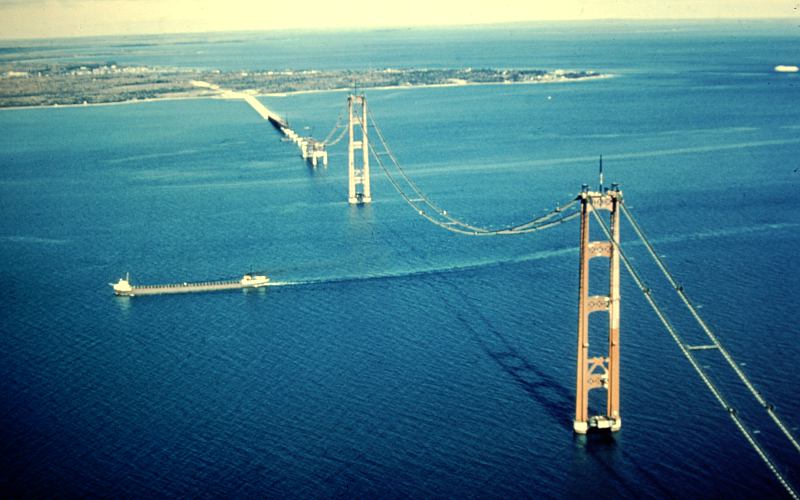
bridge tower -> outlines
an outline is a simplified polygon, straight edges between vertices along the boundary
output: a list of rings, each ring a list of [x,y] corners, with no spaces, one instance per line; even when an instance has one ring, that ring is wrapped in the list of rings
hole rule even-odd
[[[349,159],[348,166],[349,188],[349,204],[362,204],[371,202],[369,158],[368,126],[367,121],[367,103],[365,95],[351,95],[348,98],[349,128]],[[361,150],[361,162],[357,160],[356,150]],[[356,136],[356,129],[360,129],[360,140]]]
[[[619,371],[620,367],[619,350],[620,300],[619,252],[612,241],[590,241],[590,220],[593,211],[610,211],[610,226],[613,240],[619,243],[622,193],[616,184],[609,190],[602,186],[602,169],[600,191],[589,191],[585,185],[579,197],[581,201],[581,222],[579,306],[577,357],[576,406],[574,432],[584,435],[590,428],[617,431],[622,427],[619,409]],[[606,356],[589,356],[589,315],[597,312],[608,312],[608,351]],[[608,295],[589,295],[589,265],[592,258],[609,258],[609,285]],[[589,392],[595,389],[606,389],[606,415],[589,416]]]

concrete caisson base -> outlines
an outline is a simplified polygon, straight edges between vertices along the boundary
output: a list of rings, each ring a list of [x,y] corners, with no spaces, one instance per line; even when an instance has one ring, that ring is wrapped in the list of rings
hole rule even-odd
[[[578,434],[585,434],[590,430],[605,430],[613,432],[618,432],[621,428],[621,418],[611,418],[604,416],[592,416],[588,422],[575,420],[573,423],[574,432]]]

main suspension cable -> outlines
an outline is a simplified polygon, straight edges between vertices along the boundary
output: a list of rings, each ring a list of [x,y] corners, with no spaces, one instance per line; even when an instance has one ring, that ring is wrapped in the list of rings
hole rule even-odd
[[[378,164],[392,185],[408,205],[412,207],[421,217],[442,228],[455,233],[473,236],[487,236],[531,233],[556,226],[580,216],[580,212],[566,213],[563,208],[558,208],[542,216],[520,225],[502,229],[475,231],[455,223],[451,220],[441,220],[425,210],[424,206],[420,204],[420,200],[412,198],[403,188],[384,163],[380,156],[376,154],[374,147],[370,144],[370,149]],[[569,202],[566,207],[572,206],[575,202]],[[554,218],[558,215],[562,217]]]
[[[394,154],[388,145],[370,109],[368,112],[373,129],[376,132],[386,155],[390,158],[393,164],[401,176],[411,188],[419,199],[442,217],[448,220],[452,223],[474,232],[488,232],[485,228],[476,227],[455,218],[447,213],[447,211],[441,208],[422,192],[415,182],[407,175]],[[373,155],[379,156],[373,151]]]
[[[752,433],[747,429],[734,408],[730,406],[725,397],[711,380],[703,368],[697,361],[690,348],[681,337],[656,302],[652,295],[652,291],[645,283],[633,266],[618,241],[615,240],[605,222],[598,214],[589,198],[593,215],[605,235],[619,253],[621,260],[661,322],[667,330],[683,354],[718,402],[728,414],[744,437],[792,498],[800,500],[797,493],[792,486],[779,470],[762,445],[757,441]]]
[[[327,146],[331,146],[336,144],[343,138],[347,128],[344,124],[343,120],[346,107],[340,111],[336,121],[333,127],[326,137],[322,142]],[[330,141],[336,132],[336,131],[341,128],[343,129],[342,133],[339,135],[335,141]]]
[[[337,144],[344,138],[348,131],[348,127],[344,126],[343,125],[341,133],[339,135],[335,140],[331,141],[329,139],[333,134],[329,134],[329,138],[322,142],[324,142],[325,147],[333,146]]]
[[[546,214],[535,218],[524,223],[497,229],[477,226],[467,223],[455,217],[432,201],[405,172],[394,154],[388,145],[370,110],[369,114],[372,124],[384,152],[378,152],[371,141],[368,148],[392,185],[409,205],[421,216],[440,227],[456,233],[478,236],[521,234],[531,233],[563,223],[578,216],[580,212],[569,213],[569,210],[577,205],[577,199],[571,200],[567,203],[552,210]],[[393,175],[381,157],[387,156],[398,173],[397,177]],[[402,178],[414,194],[414,198],[403,189],[397,178]]]
[[[720,342],[718,338],[699,314],[696,308],[685,292],[684,287],[677,282],[672,274],[666,267],[662,259],[655,251],[652,245],[643,233],[641,228],[628,209],[622,204],[622,211],[643,243],[661,271],[687,307],[693,317],[713,344],[719,351],[723,357],[758,402],[767,412],[775,423],[798,452],[800,452],[800,444],[776,413],[772,404],[768,403],[752,383],[727,350]]]

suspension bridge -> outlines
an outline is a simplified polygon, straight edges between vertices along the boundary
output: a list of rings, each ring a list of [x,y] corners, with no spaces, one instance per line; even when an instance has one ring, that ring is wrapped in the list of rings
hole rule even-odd
[[[600,181],[596,190],[584,184],[576,197],[554,205],[547,213],[519,224],[496,227],[482,226],[466,222],[437,204],[413,181],[391,149],[367,104],[366,95],[349,94],[345,108],[324,140],[302,138],[291,129],[286,121],[265,107],[255,97],[233,96],[242,98],[289,140],[297,144],[303,157],[315,168],[319,157],[327,167],[327,149],[348,138],[348,201],[351,205],[372,203],[370,180],[370,158],[374,161],[392,186],[416,215],[444,230],[472,237],[523,235],[553,228],[575,219],[580,219],[579,287],[575,407],[573,430],[578,434],[602,430],[613,432],[621,429],[620,394],[620,269],[624,267],[663,327],[719,406],[763,463],[792,499],[800,499],[797,489],[769,453],[756,432],[749,428],[718,384],[713,381],[706,367],[697,358],[697,352],[716,352],[780,432],[790,450],[800,454],[800,443],[775,408],[754,385],[711,327],[700,315],[697,307],[654,248],[638,221],[625,205],[622,191],[618,185],[605,186],[600,158]],[[623,216],[679,300],[707,339],[703,344],[690,344],[683,337],[661,304],[662,300],[646,282],[622,247],[620,231]],[[590,295],[590,261],[597,258],[608,260],[608,294]],[[600,356],[589,356],[590,335],[589,316],[599,312],[607,314],[607,333],[595,332],[594,339],[599,333],[607,352]],[[595,390],[605,391],[605,411],[596,415],[589,414],[589,393]],[[595,224],[604,239],[592,240],[590,228]]]

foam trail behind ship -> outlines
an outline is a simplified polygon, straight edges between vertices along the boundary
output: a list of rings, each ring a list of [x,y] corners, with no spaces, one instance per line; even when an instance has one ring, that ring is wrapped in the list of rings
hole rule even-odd
[[[474,270],[488,267],[537,261],[550,258],[563,257],[572,254],[577,254],[577,247],[563,247],[535,252],[516,257],[500,259],[487,259],[451,266],[434,267],[418,269],[400,270],[368,275],[346,275],[322,277],[313,277],[290,281],[271,281],[264,286],[273,287],[315,285],[352,282],[370,280],[383,280],[436,275]],[[764,224],[724,229],[715,229],[667,236],[653,239],[655,245],[677,243],[701,239],[713,239],[729,237],[757,232],[783,230],[796,228],[799,224],[784,223],[780,224]],[[628,241],[623,243],[625,247],[638,247],[642,246],[641,242],[635,241]]]

